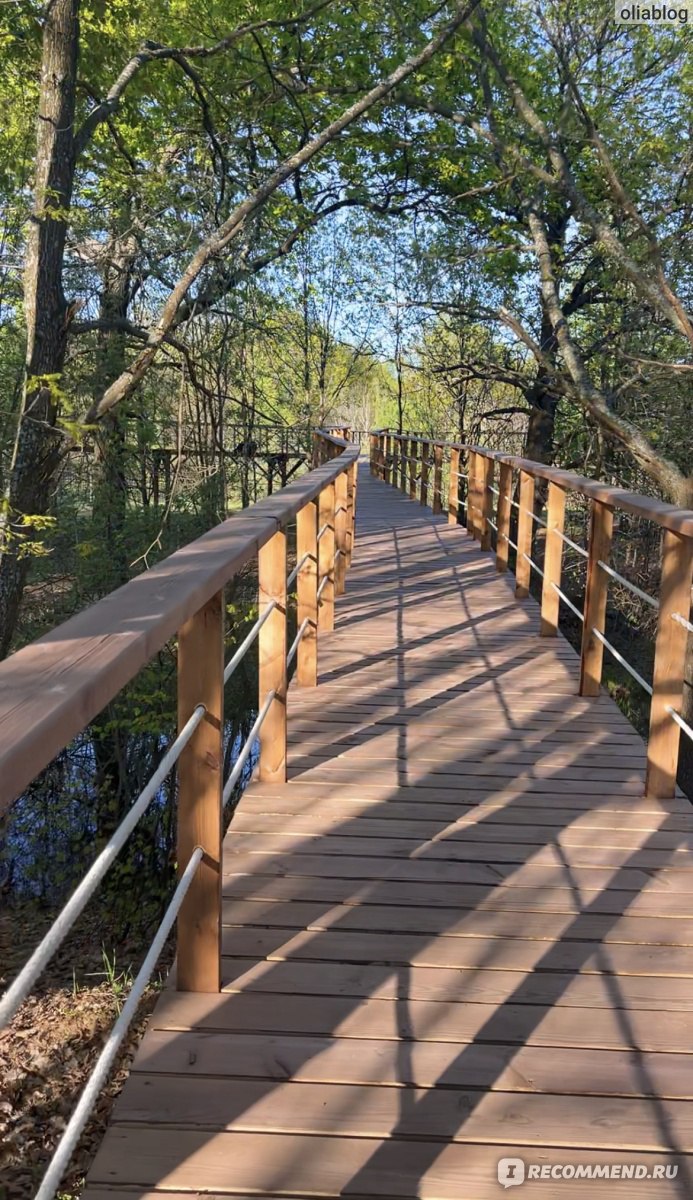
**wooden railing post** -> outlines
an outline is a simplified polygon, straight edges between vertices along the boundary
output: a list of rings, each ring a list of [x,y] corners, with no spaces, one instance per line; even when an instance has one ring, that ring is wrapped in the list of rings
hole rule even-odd
[[[493,494],[492,490],[494,475],[494,460],[486,455],[479,455],[479,485],[478,489],[480,514],[479,513],[480,546],[481,550],[489,550],[491,546],[491,526],[488,521],[493,512]]]
[[[418,443],[413,436],[409,441],[409,488],[408,493],[410,499],[415,500],[417,492]]]
[[[318,630],[328,632],[334,629],[334,566],[335,544],[335,483],[330,483],[323,488],[319,500],[319,529],[325,528],[318,545],[318,573],[319,579]]]
[[[286,537],[284,530],[279,530],[258,552],[259,616],[273,600],[277,605],[259,630],[259,685],[258,704],[262,706],[271,690],[276,693],[259,733],[259,777],[263,782],[286,782],[286,705],[287,677],[286,656],[287,652],[286,623],[287,616],[286,583],[287,572]]]
[[[385,435],[381,433],[378,437],[378,455],[377,474],[378,478],[384,481],[385,475]]]
[[[675,795],[679,749],[680,729],[668,711],[669,707],[680,714],[684,696],[685,663],[688,634],[686,628],[672,618],[675,613],[689,619],[693,570],[693,539],[665,529],[662,538],[662,563],[650,717],[645,795],[660,798],[669,798]]]
[[[400,449],[400,478],[399,482],[400,490],[405,494],[407,486],[407,473],[408,463],[407,459],[408,453],[408,441],[401,434],[399,439]]]
[[[370,434],[370,472],[375,477],[376,473],[377,438],[375,434]]]
[[[450,474],[448,494],[448,523],[457,525],[458,521],[459,493],[459,478],[460,452],[458,448],[451,448],[450,465]]]
[[[466,491],[465,522],[466,530],[474,539],[476,535],[475,516],[476,494],[476,455],[474,450],[468,450],[468,454],[466,454]]]
[[[397,434],[393,433],[391,437],[392,465],[391,476],[390,482],[393,487],[397,487],[398,485],[400,466],[400,451],[399,438]]]
[[[385,453],[384,476],[384,481],[389,484],[391,483],[392,469],[392,436],[388,433],[385,437]]]
[[[541,609],[541,636],[557,636],[559,620],[560,598],[556,589],[561,587],[563,547],[562,535],[564,526],[566,495],[565,489],[551,481],[548,490],[545,550],[544,555]]]
[[[204,704],[206,713],[181,755],[178,764],[178,803],[177,846],[178,874],[182,875],[196,846],[202,847],[204,855],[178,916],[177,989],[184,991],[219,993],[220,988],[223,731],[223,672],[224,596],[222,590],[182,626],[178,639],[178,728],[182,729],[198,705]]]
[[[597,500],[592,500],[582,640],[579,695],[598,696],[601,682],[603,658],[603,645],[594,634],[594,628],[604,635],[608,590],[608,576],[599,566],[599,559],[608,562],[610,554],[613,530],[613,508]]]
[[[347,569],[351,565],[354,541],[355,513],[355,492],[356,464],[352,463],[346,472],[347,482],[347,527],[346,550],[346,561]]]
[[[519,507],[517,531],[517,553],[515,574],[516,580],[515,594],[516,598],[526,598],[529,594],[529,590],[531,575],[531,567],[528,560],[532,553],[533,532],[534,524],[533,517],[535,493],[535,477],[524,471],[520,471]]]
[[[433,492],[432,507],[434,515],[442,513],[442,476],[443,454],[443,446],[439,444],[435,444],[433,450],[434,459]]]
[[[317,685],[317,649],[318,612],[317,595],[318,558],[317,534],[318,530],[318,503],[313,499],[297,513],[297,561],[301,561],[306,555],[310,556],[299,569],[297,580],[297,624],[299,629],[306,618],[309,623],[298,647],[295,681],[299,687],[313,687]]]
[[[344,472],[337,477],[335,484],[335,547],[336,551],[335,566],[335,596],[342,595],[345,590],[345,582],[347,563],[347,474]]]
[[[504,572],[508,570],[510,526],[511,522],[513,475],[512,465],[505,463],[500,464],[498,488],[499,492],[496,512],[497,534],[496,559],[496,568],[498,572]]]
[[[478,536],[478,528],[479,520],[477,511],[478,503],[477,490],[478,492],[477,477],[478,467],[477,463],[478,457],[476,451],[468,451],[467,486],[466,527],[471,536],[475,538]]]
[[[428,461],[430,453],[430,443],[426,441],[421,443],[421,469],[420,492],[420,503],[425,506],[428,502],[428,490],[429,468]]]

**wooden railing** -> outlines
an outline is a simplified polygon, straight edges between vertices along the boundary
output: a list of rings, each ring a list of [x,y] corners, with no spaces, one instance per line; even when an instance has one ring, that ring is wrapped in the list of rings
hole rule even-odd
[[[561,601],[582,621],[579,694],[593,697],[600,691],[605,647],[651,696],[647,753],[646,793],[664,799],[675,793],[681,731],[693,739],[693,730],[682,717],[687,643],[691,631],[691,586],[693,575],[693,512],[527,459],[476,446],[378,429],[370,434],[370,472],[426,505],[430,494],[433,512],[447,511],[449,523],[458,524],[463,516],[468,532],[487,551],[495,544],[496,568],[507,572],[513,551],[515,570],[515,593],[518,598],[528,597],[532,569],[541,580],[541,636],[557,636]],[[605,637],[607,602],[612,578],[658,611],[652,683],[646,681]],[[610,565],[615,511],[620,510],[655,523],[662,529],[661,570],[658,596],[649,596]],[[562,590],[563,548],[568,543],[586,559],[586,586],[582,610]],[[591,509],[587,546],[580,547],[565,534],[566,496],[571,492],[583,496]],[[543,528],[546,542],[542,567],[533,560],[533,543],[536,526]],[[546,516],[540,519],[535,493],[537,481],[547,490]]]
[[[241,568],[257,558],[260,612],[253,635],[259,642],[259,777],[278,782],[286,780],[287,658],[296,657],[296,682],[301,687],[317,685],[318,635],[333,628],[335,594],[342,592],[353,545],[358,447],[326,431],[315,432],[315,460],[320,465],[273,496],[236,515],[0,664],[0,812],[8,808],[45,766],[69,743],[171,638],[177,635],[178,743],[178,871],[182,878],[195,850],[203,856],[183,901],[178,918],[178,987],[184,990],[216,992],[220,986],[222,812],[224,745],[223,692],[229,668],[224,665],[224,589]],[[287,584],[296,581],[298,636],[287,657]],[[287,581],[287,528],[296,521],[297,566]]]

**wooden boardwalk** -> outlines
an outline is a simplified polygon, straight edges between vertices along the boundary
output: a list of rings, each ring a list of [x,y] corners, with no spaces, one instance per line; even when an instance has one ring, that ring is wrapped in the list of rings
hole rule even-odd
[[[532,1164],[678,1165],[677,1179],[525,1181],[522,1197],[585,1196],[687,1197],[693,1193],[693,1014],[693,821],[688,801],[643,799],[644,745],[610,699],[576,696],[578,658],[563,639],[540,639],[537,605],[514,599],[513,583],[466,533],[368,475],[361,467],[356,552],[333,634],[321,641],[320,688],[289,694],[290,782],[285,785],[252,784],[242,799],[225,843],[223,995],[195,995],[164,991],[88,1180],[88,1199],[197,1193],[249,1196],[477,1200],[504,1195],[497,1178],[497,1160],[508,1155]]]

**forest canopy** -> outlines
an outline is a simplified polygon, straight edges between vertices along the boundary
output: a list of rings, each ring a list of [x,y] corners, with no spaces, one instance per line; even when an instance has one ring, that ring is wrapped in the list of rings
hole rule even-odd
[[[261,426],[346,422],[363,429],[374,423],[480,438],[689,504],[693,499],[690,471],[691,289],[691,35],[686,25],[618,25],[610,9],[584,0],[392,4],[270,4],[50,0],[18,0],[0,10],[4,123],[0,135],[0,479],[0,651],[5,652],[130,576],[166,549],[263,493],[298,465],[280,444],[270,464],[253,461]]]

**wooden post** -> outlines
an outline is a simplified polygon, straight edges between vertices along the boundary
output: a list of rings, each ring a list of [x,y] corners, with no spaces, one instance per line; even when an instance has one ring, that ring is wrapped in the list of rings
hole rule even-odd
[[[344,594],[347,561],[347,476],[345,471],[337,477],[335,484],[335,547],[337,554],[335,561],[335,596]]]
[[[312,500],[299,511],[297,517],[297,558],[299,563],[307,553],[311,557],[300,567],[297,579],[297,621],[299,629],[306,618],[309,623],[298,647],[295,680],[299,687],[313,687],[317,685],[317,630],[318,626],[317,583],[317,568],[318,554],[317,543],[318,521],[318,503]]]
[[[385,474],[385,435],[381,433],[378,437],[377,470],[377,477],[382,480],[384,480]]]
[[[350,567],[352,558],[354,537],[355,503],[355,480],[356,464],[352,463],[346,472],[347,484],[347,524],[346,547],[346,568]]]
[[[419,444],[413,436],[409,441],[409,447],[408,451],[410,459],[409,464],[409,498],[415,500],[417,492],[417,481],[418,451]]]
[[[684,695],[685,665],[688,631],[672,617],[675,612],[689,619],[691,600],[691,584],[693,576],[693,539],[665,529],[662,538],[662,563],[651,705],[645,794],[657,798],[669,798],[675,795],[680,735],[680,729],[668,711],[668,706],[680,713]]]
[[[476,538],[478,525],[477,506],[477,455],[475,451],[468,451],[467,484],[466,527],[471,536]]]
[[[223,670],[224,595],[222,590],[180,628],[178,641],[178,730],[187,723],[197,705],[205,704],[206,713],[181,755],[178,764],[178,823],[177,844],[178,874],[182,875],[196,846],[203,847],[204,855],[178,915],[178,942],[177,989],[183,991],[219,993],[220,989],[223,731]]]
[[[371,475],[375,476],[376,472],[377,438],[376,434],[370,434],[370,471]]]
[[[272,601],[276,601],[276,606],[259,631],[259,678],[258,705],[262,707],[270,690],[275,690],[276,694],[260,730],[259,777],[261,781],[282,783],[286,781],[286,702],[287,680],[286,655],[287,651],[286,624],[287,607],[286,598],[286,533],[280,529],[258,552],[259,610],[260,616]]]
[[[531,566],[526,556],[531,557],[532,551],[534,520],[532,516],[534,509],[535,485],[535,478],[524,471],[520,471],[519,509],[517,533],[517,554],[515,574],[516,578],[515,598],[524,598],[528,596],[531,576]]]
[[[334,629],[334,566],[335,544],[335,483],[330,483],[323,488],[319,500],[319,528],[327,526],[318,544],[318,591],[322,587],[318,604],[318,630],[328,632]]]
[[[459,476],[460,454],[459,448],[451,448],[450,467],[450,474],[448,494],[448,523],[456,525],[458,521],[459,491]]]
[[[598,696],[601,682],[603,657],[603,645],[593,633],[594,628],[604,634],[608,591],[608,576],[598,565],[599,559],[608,562],[611,547],[613,528],[613,509],[599,501],[592,500],[583,627],[579,695]]]
[[[398,435],[393,433],[391,436],[392,466],[390,483],[393,487],[397,487],[398,483],[400,466],[400,448]]]
[[[400,435],[399,441],[400,449],[400,490],[405,494],[407,485],[407,470],[408,464],[407,460],[408,450],[408,440]]]
[[[496,567],[498,572],[506,572],[508,567],[511,507],[513,479],[513,470],[509,463],[501,463],[499,473],[497,513],[496,519],[497,530]]]
[[[548,490],[547,521],[545,533],[544,572],[542,588],[540,636],[557,637],[559,619],[560,599],[555,587],[561,587],[563,547],[562,536],[564,525],[566,495],[564,487],[550,481]]]
[[[350,467],[351,491],[351,514],[349,532],[349,548],[348,565],[350,566],[356,538],[356,523],[357,501],[358,479],[358,466],[356,462]]]
[[[388,433],[385,437],[385,453],[384,476],[384,481],[389,484],[391,483],[392,467],[392,436]]]
[[[421,469],[420,492],[420,503],[425,506],[428,502],[428,487],[429,469],[428,462],[430,451],[430,443],[425,441],[421,443]]]
[[[482,550],[489,550],[491,546],[491,527],[489,523],[489,518],[493,512],[493,501],[494,495],[491,489],[493,484],[494,474],[494,460],[486,455],[479,455],[479,469],[478,490],[480,511],[479,516],[480,546]]]
[[[442,477],[443,449],[442,445],[436,444],[433,449],[434,459],[433,492],[432,507],[434,515],[442,513]]]

